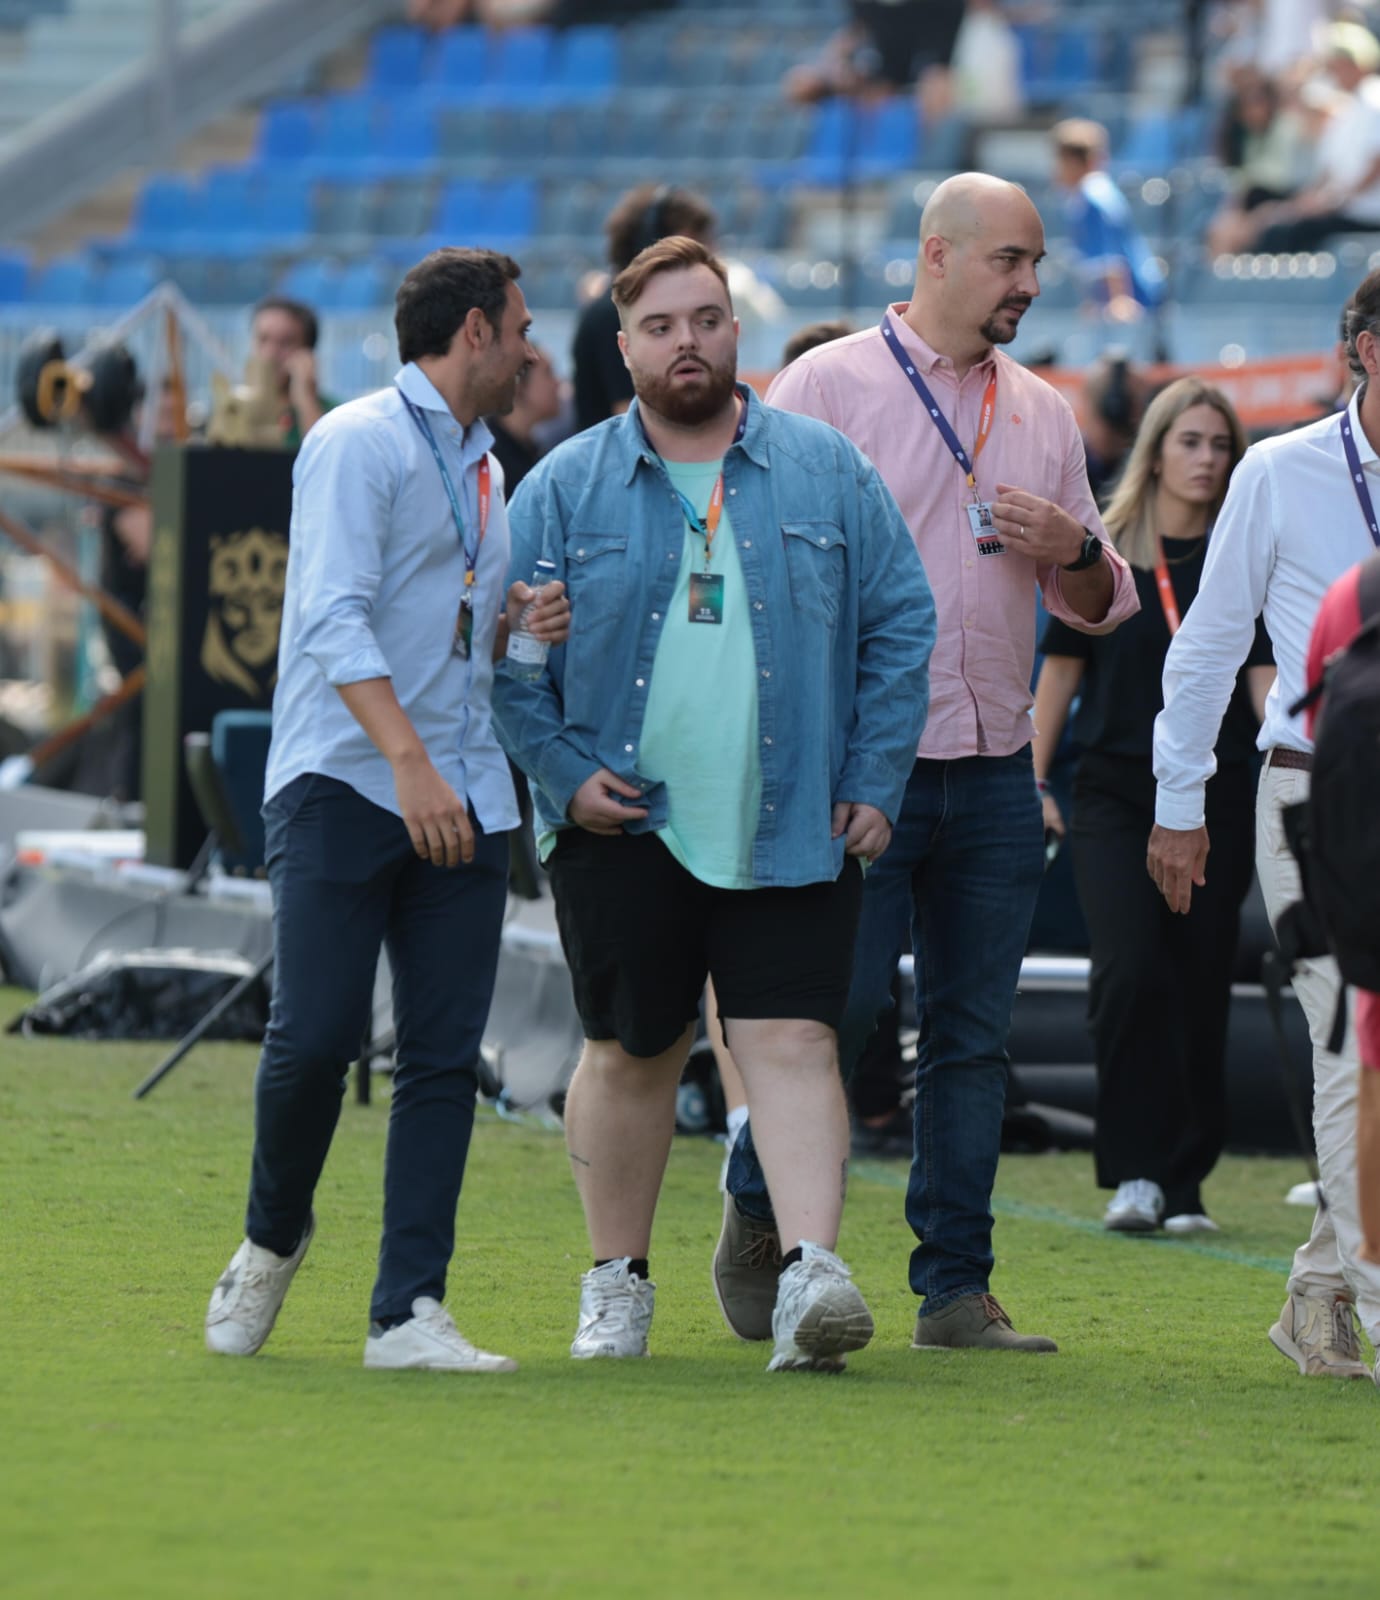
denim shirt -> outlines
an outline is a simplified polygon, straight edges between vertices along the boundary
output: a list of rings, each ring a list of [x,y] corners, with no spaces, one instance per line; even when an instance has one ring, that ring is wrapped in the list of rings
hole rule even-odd
[[[840,801],[872,805],[894,822],[925,719],[935,620],[929,585],[908,528],[876,470],[844,436],[823,422],[768,407],[744,390],[749,408],[745,430],[724,457],[725,492],[751,610],[759,716],[761,800],[751,857],[757,886],[786,886],[831,880],[843,867],[844,839],[831,839],[831,805]],[[533,781],[539,831],[572,826],[566,812],[577,789],[602,766],[641,790],[648,817],[627,822],[628,833],[664,828],[669,810],[664,785],[649,782],[637,768],[644,714],[662,623],[678,576],[684,544],[683,512],[661,461],[646,440],[635,400],[629,411],[565,442],[529,472],[511,504],[512,577],[530,581],[537,559],[551,560],[571,596],[571,633],[536,682],[521,682],[500,664],[492,693],[499,741]]]

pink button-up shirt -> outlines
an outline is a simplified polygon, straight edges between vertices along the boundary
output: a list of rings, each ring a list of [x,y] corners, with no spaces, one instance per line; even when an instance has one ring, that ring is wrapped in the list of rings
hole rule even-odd
[[[875,327],[810,351],[778,375],[767,392],[768,403],[823,420],[841,431],[875,463],[911,529],[936,601],[938,635],[930,663],[930,710],[918,754],[933,759],[1012,754],[1032,739],[1030,682],[1035,648],[1036,582],[1049,613],[1087,633],[1106,633],[1139,609],[1133,578],[1123,559],[1106,546],[1115,588],[1105,620],[1089,624],[1070,607],[1063,594],[1061,570],[1010,553],[980,557],[965,509],[971,497],[964,474],[880,333]],[[903,320],[904,302],[887,312],[901,342],[970,456],[976,439],[984,390],[995,369],[997,377],[996,411],[989,438],[975,468],[978,492],[984,501],[996,501],[998,481],[1057,503],[1083,526],[1106,538],[1087,479],[1084,449],[1072,410],[1061,394],[998,350],[958,380],[951,360],[935,353]]]

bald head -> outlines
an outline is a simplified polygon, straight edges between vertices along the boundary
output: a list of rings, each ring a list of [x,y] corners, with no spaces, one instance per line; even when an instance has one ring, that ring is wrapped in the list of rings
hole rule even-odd
[[[1039,213],[1024,191],[1014,184],[983,173],[961,173],[938,185],[923,210],[915,287],[907,319],[932,347],[960,362],[977,359],[994,344],[1008,343],[1015,337],[1021,318],[1040,291],[1036,269],[1045,254],[1044,233]]]
[[[956,175],[942,182],[933,192],[923,210],[920,225],[920,244],[936,235],[955,244],[965,244],[988,232],[1021,222],[1040,224],[1038,212],[1026,193],[1017,185],[984,173],[972,172]]]

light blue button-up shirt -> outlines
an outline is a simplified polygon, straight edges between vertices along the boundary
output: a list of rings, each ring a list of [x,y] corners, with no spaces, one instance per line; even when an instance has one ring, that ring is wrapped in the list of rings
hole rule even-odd
[[[451,475],[468,529],[478,529],[478,466],[493,438],[480,420],[462,430],[439,393],[416,364],[407,364],[390,387],[333,409],[309,432],[295,464],[290,546],[265,798],[306,772],[337,778],[380,807],[399,813],[392,769],[336,692],[341,685],[387,676],[440,775],[471,805],[486,833],[515,827],[519,820],[511,778],[491,722],[492,655],[509,559],[509,534],[499,465],[491,461],[494,493],[475,573],[473,646],[468,661],[455,652],[453,643],[465,572],[464,554],[437,464],[398,389],[425,415]]]
[[[752,634],[756,677],[740,693],[756,695],[761,782],[751,864],[754,885],[789,886],[832,880],[842,868],[846,840],[831,838],[831,804],[842,800],[874,806],[894,822],[925,721],[935,622],[930,587],[906,524],[876,470],[843,435],[822,422],[765,406],[749,393],[746,429],[724,458],[725,488]],[[641,790],[648,817],[627,822],[627,833],[662,830],[670,817],[667,791],[639,766],[652,671],[668,606],[673,601],[685,547],[684,512],[663,463],[645,439],[635,400],[628,413],[584,432],[551,452],[526,476],[514,500],[512,574],[531,572],[538,557],[551,561],[571,596],[569,643],[552,649],[540,680],[529,683],[500,668],[493,693],[504,745],[532,779],[540,832],[569,828],[568,806],[577,788],[602,766]]]

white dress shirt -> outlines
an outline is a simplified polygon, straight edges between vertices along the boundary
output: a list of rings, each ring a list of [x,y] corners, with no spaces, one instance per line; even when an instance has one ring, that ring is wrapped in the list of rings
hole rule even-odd
[[[408,363],[389,387],[331,410],[311,429],[296,460],[289,554],[265,798],[306,772],[337,778],[377,805],[399,814],[392,769],[336,692],[341,685],[387,676],[440,775],[469,803],[487,833],[515,827],[519,820],[511,777],[491,724],[492,655],[509,557],[509,538],[500,467],[491,457],[492,501],[476,568],[472,651],[465,660],[453,648],[466,562],[437,463],[398,389],[424,414],[452,478],[467,530],[478,531],[478,466],[493,440],[481,420],[462,430],[439,393],[416,365]]]
[[[1204,786],[1216,769],[1213,748],[1238,672],[1253,639],[1255,618],[1262,613],[1279,671],[1268,697],[1257,747],[1285,746],[1304,752],[1312,750],[1301,718],[1288,716],[1287,707],[1306,692],[1306,658],[1311,632],[1325,592],[1338,576],[1376,552],[1347,469],[1338,416],[1332,415],[1295,432],[1253,445],[1237,468],[1209,543],[1198,595],[1169,647],[1163,675],[1164,706],[1154,728],[1154,769],[1157,780],[1156,822],[1169,829],[1188,830],[1204,824]],[[1358,419],[1358,397],[1349,406],[1357,450],[1372,500],[1380,506],[1380,462]]]

